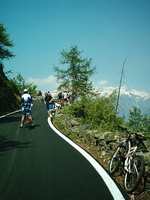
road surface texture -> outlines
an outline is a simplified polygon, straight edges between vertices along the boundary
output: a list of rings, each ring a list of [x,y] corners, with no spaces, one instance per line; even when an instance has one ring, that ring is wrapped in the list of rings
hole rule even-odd
[[[114,200],[121,200],[128,199],[126,195],[109,176],[102,166],[86,152],[71,141],[56,129],[54,128],[50,118],[47,118],[46,106],[42,103],[35,102],[32,108],[32,114],[34,121],[34,128],[30,129],[26,127],[20,128],[21,111],[5,116],[0,118],[0,200]]]

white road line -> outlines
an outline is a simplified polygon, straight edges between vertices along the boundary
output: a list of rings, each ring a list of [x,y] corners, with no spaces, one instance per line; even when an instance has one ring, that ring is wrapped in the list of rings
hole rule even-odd
[[[50,127],[61,137],[71,145],[83,155],[91,164],[96,170],[102,178],[110,191],[115,200],[125,200],[125,199],[122,194],[121,192],[115,183],[112,179],[100,164],[89,154],[84,150],[77,145],[72,141],[64,135],[54,127],[51,121],[51,119],[49,116],[48,119],[47,118]]]
[[[19,112],[21,112],[21,109],[16,111],[3,115],[4,116],[0,116],[0,118],[3,118],[12,114]]]
[[[21,112],[23,110],[21,109],[19,110],[17,110],[13,112],[0,116],[0,118],[3,118],[12,114],[14,114],[18,112]],[[31,108],[33,105],[34,104],[31,104]]]

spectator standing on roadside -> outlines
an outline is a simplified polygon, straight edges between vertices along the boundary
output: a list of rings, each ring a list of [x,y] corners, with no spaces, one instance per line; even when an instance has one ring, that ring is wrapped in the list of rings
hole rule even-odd
[[[71,92],[68,91],[68,105],[72,104],[71,103]]]
[[[44,104],[45,103],[46,104],[47,112],[48,116],[52,117],[53,104],[52,103],[53,98],[49,91],[45,94]]]
[[[67,103],[68,101],[68,95],[67,91],[64,91],[62,94],[63,99],[64,103],[64,107]]]
[[[58,95],[58,99],[61,100],[62,98],[62,92],[59,92]]]
[[[61,106],[62,104],[62,94],[63,96],[62,92],[59,92],[58,95],[58,102]]]

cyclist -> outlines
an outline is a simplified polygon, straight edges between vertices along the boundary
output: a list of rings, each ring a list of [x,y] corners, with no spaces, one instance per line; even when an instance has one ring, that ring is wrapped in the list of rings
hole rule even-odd
[[[24,127],[23,126],[24,121],[25,119],[25,115],[27,118],[27,123],[31,123],[30,124],[33,128],[33,121],[31,115],[31,106],[32,98],[30,94],[29,94],[27,89],[23,89],[25,90],[23,92],[25,93],[21,96],[22,110],[22,115],[20,128]]]
[[[53,98],[49,91],[46,93],[45,92],[45,97],[44,102],[46,105],[47,112],[48,116],[52,117],[53,103]]]

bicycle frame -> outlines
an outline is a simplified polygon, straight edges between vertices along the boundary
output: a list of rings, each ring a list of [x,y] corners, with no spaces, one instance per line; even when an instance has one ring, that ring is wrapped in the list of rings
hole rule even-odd
[[[131,173],[131,160],[133,159],[133,155],[134,155],[137,149],[137,146],[133,147],[131,147],[131,143],[129,140],[128,144],[129,142],[129,149],[126,155],[126,158],[124,163],[124,167],[125,171]]]

